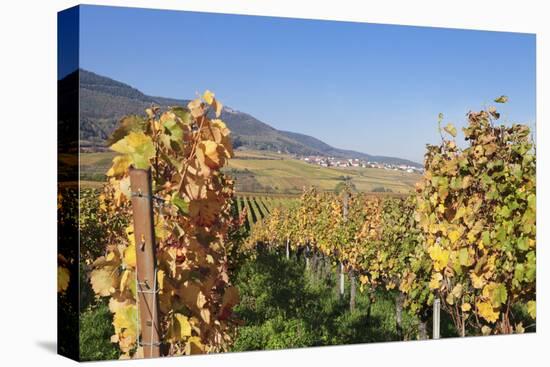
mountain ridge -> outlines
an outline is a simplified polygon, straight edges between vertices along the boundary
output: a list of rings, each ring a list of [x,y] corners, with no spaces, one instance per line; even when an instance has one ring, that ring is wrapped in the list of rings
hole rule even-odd
[[[190,100],[145,95],[138,89],[127,84],[83,69],[79,69],[80,90],[80,137],[81,147],[87,150],[100,150],[105,149],[105,142],[117,125],[120,118],[125,115],[132,114],[142,114],[144,110],[152,104],[158,105],[162,108],[177,105],[186,105]],[[397,157],[378,156],[356,151],[336,148],[314,137],[305,134],[281,130],[275,128],[247,113],[225,106],[220,117],[226,122],[232,133],[235,148],[277,151],[304,156],[309,155],[330,156],[338,158],[357,158],[381,163],[421,167],[420,163]]]

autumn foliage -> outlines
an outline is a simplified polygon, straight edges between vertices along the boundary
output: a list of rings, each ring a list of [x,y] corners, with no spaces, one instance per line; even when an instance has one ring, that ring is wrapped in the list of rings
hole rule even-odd
[[[253,229],[248,248],[253,249],[255,244],[261,243],[277,247],[290,240],[290,248],[297,250],[306,247],[330,257],[358,275],[363,288],[398,289],[404,307],[425,322],[435,297],[440,298],[444,309],[450,316],[459,335],[478,334],[521,333],[526,329],[517,315],[522,308],[534,321],[536,314],[536,158],[529,128],[525,125],[497,126],[496,121],[501,116],[493,106],[486,110],[468,113],[468,125],[463,129],[467,146],[461,149],[455,139],[458,130],[450,123],[441,129],[442,141],[440,145],[427,147],[424,175],[415,192],[404,198],[381,198],[346,191],[342,194],[320,193],[313,189],[304,192],[296,208],[276,210]],[[494,101],[503,104],[507,98],[501,97]]]
[[[229,129],[220,118],[222,104],[208,91],[201,97],[190,102],[186,108],[174,107],[162,112],[156,107],[147,108],[145,116],[128,116],[123,118],[110,140],[111,149],[118,153],[107,173],[108,182],[101,197],[101,209],[115,216],[131,216],[129,201],[131,196],[128,170],[130,166],[142,169],[151,169],[155,203],[154,218],[157,249],[157,279],[163,349],[170,355],[192,354],[225,351],[231,341],[233,322],[232,308],[239,300],[238,292],[230,283],[227,265],[228,232],[232,223],[230,208],[233,197],[233,181],[219,171],[233,155]],[[119,345],[123,358],[142,357],[142,349],[139,345],[138,315],[136,303],[136,245],[131,224],[117,235],[107,247],[105,255],[93,260],[90,278],[93,289],[98,297],[108,297],[115,332],[111,340]]]
[[[530,315],[535,318],[536,235],[536,164],[534,148],[528,126],[522,125],[495,125],[500,116],[494,107],[478,112],[469,112],[468,124],[463,130],[467,146],[461,149],[455,141],[456,130],[451,123],[444,128],[447,135],[439,146],[429,146],[425,159],[425,173],[422,182],[417,185],[418,207],[416,215],[421,227],[427,251],[433,263],[430,288],[444,300],[444,305],[462,336],[468,327],[478,329],[484,334],[522,332],[525,326],[514,320],[513,307],[518,304],[526,304]],[[495,102],[506,102],[502,97]]]

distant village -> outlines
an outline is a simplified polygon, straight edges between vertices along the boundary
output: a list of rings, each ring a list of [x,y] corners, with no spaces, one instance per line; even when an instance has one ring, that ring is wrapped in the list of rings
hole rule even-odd
[[[375,168],[388,170],[403,171],[409,173],[422,173],[423,169],[418,167],[401,164],[402,165],[384,163],[374,162],[364,160],[355,158],[351,159],[319,156],[306,156],[299,158],[308,163],[325,167],[350,168],[356,167],[369,168]]]

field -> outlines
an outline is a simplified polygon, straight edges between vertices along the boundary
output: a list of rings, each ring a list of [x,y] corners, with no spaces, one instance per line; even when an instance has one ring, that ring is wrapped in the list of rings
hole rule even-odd
[[[246,219],[245,226],[249,229],[256,223],[268,215],[276,207],[288,208],[298,201],[294,198],[296,197],[280,195],[271,195],[267,194],[259,195],[252,193],[239,193],[234,201],[239,214],[244,210],[246,210]]]
[[[312,186],[324,191],[331,191],[348,176],[359,192],[366,192],[378,191],[382,189],[396,193],[408,193],[420,178],[419,174],[390,170],[371,168],[337,168],[316,166],[293,158],[287,155],[267,152],[251,151],[237,151],[234,159],[230,160],[229,164],[225,171],[236,179],[236,188],[238,193],[278,193],[292,195],[298,195],[303,188]],[[93,186],[92,181],[103,181],[105,173],[111,164],[114,153],[110,152],[100,152],[98,153],[85,153],[81,154],[80,167],[81,177],[85,186]]]

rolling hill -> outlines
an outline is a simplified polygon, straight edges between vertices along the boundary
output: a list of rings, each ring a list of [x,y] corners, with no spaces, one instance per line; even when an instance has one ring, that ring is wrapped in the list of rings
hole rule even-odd
[[[302,160],[295,159],[290,155],[281,154],[265,151],[237,150],[234,158],[229,161],[228,166],[222,170],[235,179],[236,189],[239,194],[252,193],[266,195],[288,195],[295,196],[300,194],[304,187],[315,187],[323,191],[333,191],[339,183],[348,180],[361,192],[375,192],[383,190],[387,194],[404,194],[414,189],[414,184],[420,180],[421,175],[417,173],[408,173],[403,171],[372,168],[350,168],[323,167],[307,163]],[[106,180],[105,172],[110,168],[116,153],[111,151],[104,152],[82,153],[79,162],[81,185],[85,187],[100,187]]]
[[[129,114],[142,114],[144,109],[154,104],[164,108],[175,105],[185,105],[190,101],[161,97],[149,96],[126,84],[85,70],[79,69],[80,87],[80,148],[87,151],[99,151],[104,149],[105,141],[114,129],[122,116]],[[357,158],[389,164],[403,164],[420,167],[420,164],[409,160],[393,157],[377,156],[355,151],[339,149],[331,146],[316,138],[298,133],[278,130],[248,114],[229,107],[224,107],[221,118],[227,123],[232,132],[234,147],[242,149],[280,152],[299,155],[310,155],[331,156],[341,158]],[[63,80],[58,83],[62,91]],[[66,79],[73,77],[69,75]]]

